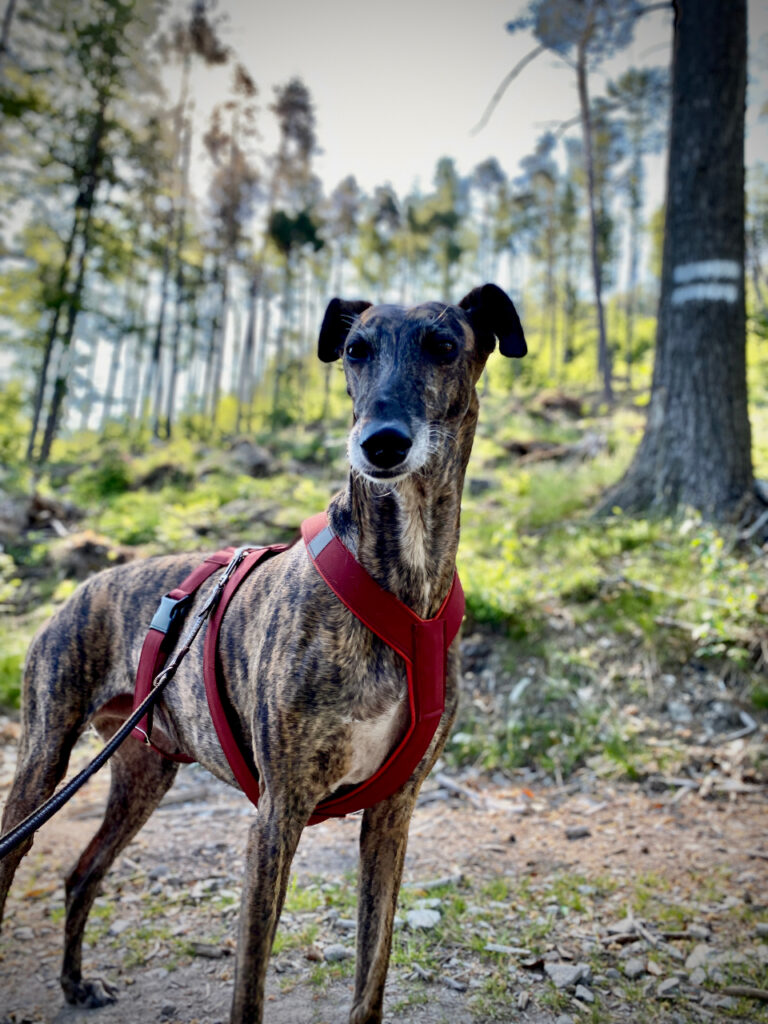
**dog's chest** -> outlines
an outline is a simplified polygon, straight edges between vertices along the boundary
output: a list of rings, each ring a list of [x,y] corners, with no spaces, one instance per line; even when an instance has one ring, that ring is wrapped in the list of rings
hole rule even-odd
[[[367,779],[379,769],[406,731],[409,718],[409,708],[407,698],[403,697],[384,712],[374,718],[362,721],[348,720],[350,757],[345,774],[333,782],[331,789],[362,782]]]

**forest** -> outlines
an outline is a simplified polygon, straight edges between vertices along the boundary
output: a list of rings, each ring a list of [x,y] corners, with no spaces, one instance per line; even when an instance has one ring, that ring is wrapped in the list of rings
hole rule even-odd
[[[399,191],[388,180],[363,188],[353,173],[330,183],[317,172],[323,141],[311,78],[296,75],[266,86],[228,22],[227,4],[201,0],[6,0],[0,26],[0,791],[4,799],[15,767],[22,665],[35,630],[95,571],[146,556],[249,542],[285,542],[344,485],[350,411],[342,369],[317,360],[318,330],[332,296],[408,305],[429,300],[454,303],[482,282],[496,282],[512,296],[529,342],[525,360],[490,359],[480,385],[481,415],[463,498],[458,566],[468,602],[462,642],[464,678],[458,723],[424,792],[402,905],[403,918],[435,897],[442,919],[433,931],[405,927],[394,939],[392,1021],[522,1021],[768,1021],[765,802],[768,785],[768,151],[744,166],[745,109],[766,133],[768,35],[745,1],[521,0],[500,15],[498,32],[531,44],[477,111],[477,131],[502,114],[505,95],[525,96],[525,75],[536,60],[560,60],[572,76],[574,118],[542,127],[530,152],[513,165],[493,155],[466,171],[458,151],[437,156],[430,180]],[[182,811],[170,802],[153,834],[168,845],[155,855],[133,843],[105,887],[136,896],[129,909],[106,909],[87,934],[92,954],[147,990],[156,1015],[189,1023],[204,989],[194,965],[212,964],[202,1021],[223,1019],[234,896],[212,815],[241,813],[193,767],[182,771],[181,791],[200,795],[206,833],[198,853],[215,885],[203,887],[183,838]],[[343,822],[307,831],[319,835],[291,884],[269,984],[288,1000],[285,1021],[340,1019],[352,968],[322,951],[348,938],[338,922],[354,915],[354,884],[343,848],[354,842]],[[14,980],[31,967],[7,935],[49,935],[39,854],[0,942],[1,1021],[46,1020],[59,934],[48,939],[32,1000]],[[639,23],[660,16],[675,54],[671,66],[622,61]],[[41,847],[63,865],[80,849],[76,801]],[[207,76],[226,76],[229,92],[203,116]],[[176,900],[177,928],[164,931],[155,896]],[[102,1019],[132,1024],[126,994]],[[662,161],[668,169],[662,198],[656,202],[650,174]],[[550,967],[592,966],[561,985]],[[168,996],[159,965],[180,979],[177,1002]],[[189,900],[164,875],[174,856]],[[524,926],[506,914],[510,902],[523,908]],[[443,870],[432,855],[455,843]],[[77,749],[81,762],[96,748],[87,737]]]

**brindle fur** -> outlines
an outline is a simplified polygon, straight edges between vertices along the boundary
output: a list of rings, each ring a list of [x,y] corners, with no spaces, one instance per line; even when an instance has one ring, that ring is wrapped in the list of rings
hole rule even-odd
[[[364,745],[377,720],[390,750],[408,723],[404,663],[336,600],[298,544],[253,572],[237,591],[223,620],[220,637],[222,675],[239,734],[260,781],[261,801],[248,837],[231,1020],[238,1023],[262,1021],[265,976],[294,852],[308,817],[318,803],[346,782],[369,776],[383,760],[380,749]],[[328,516],[334,530],[376,580],[425,618],[437,613],[451,586],[458,543],[461,491],[479,411],[475,385],[498,335],[504,354],[522,355],[525,345],[514,308],[502,291],[488,285],[469,294],[459,307],[430,303],[409,309],[332,300],[321,330],[319,354],[327,362],[344,352],[344,365],[355,414],[348,448],[353,466],[346,489],[331,501]],[[156,558],[107,570],[86,581],[34,639],[25,666],[21,737],[17,771],[3,817],[3,832],[14,826],[51,794],[64,775],[73,745],[90,721],[107,738],[121,722],[109,703],[132,690],[141,645],[160,596],[177,585],[200,559],[188,555]],[[364,812],[361,826],[356,975],[351,1024],[379,1022],[410,818],[419,788],[443,747],[458,706],[459,644],[449,651],[445,711],[432,744],[411,779],[392,796]],[[68,1002],[95,1007],[115,1000],[115,989],[105,981],[81,977],[81,947],[86,920],[102,877],[171,787],[179,766],[129,738],[111,759],[112,782],[104,821],[66,880],[66,924],[61,983]],[[208,715],[202,675],[202,643],[196,642],[157,707],[154,730],[168,748],[188,752],[216,776],[236,786]],[[377,422],[397,425],[422,445],[399,466],[383,470],[366,461],[360,434]],[[0,867],[0,908],[21,858],[32,840],[5,858]],[[445,345],[456,350],[447,360]]]

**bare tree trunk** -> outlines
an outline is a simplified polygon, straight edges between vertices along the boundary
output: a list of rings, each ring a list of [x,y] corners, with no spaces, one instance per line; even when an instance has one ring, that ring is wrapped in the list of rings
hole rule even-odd
[[[219,310],[213,337],[211,369],[211,382],[209,408],[209,416],[212,428],[215,428],[217,412],[220,399],[224,354],[224,349],[226,340],[229,305],[229,267],[227,255],[225,255],[221,278],[219,305]]]
[[[291,298],[293,282],[293,276],[289,253],[287,253],[283,287],[282,305],[280,323],[276,337],[276,345],[271,416],[272,424],[276,426],[279,412],[280,394],[285,373],[285,339],[290,327]]]
[[[17,0],[8,0],[3,17],[2,24],[0,31],[0,66],[4,57],[10,51],[9,44],[11,26],[13,19]]]
[[[626,320],[626,334],[625,341],[627,384],[627,389],[631,388],[633,359],[634,335],[634,321],[636,300],[638,260],[639,226],[640,207],[633,202],[630,212],[630,224],[628,252],[629,257],[627,291],[625,310]]]
[[[57,336],[60,317],[64,305],[64,301],[57,301],[46,336],[46,343],[39,373],[26,456],[29,462],[33,459],[44,399],[51,358]],[[80,229],[80,208],[76,206],[71,229],[65,245],[56,292],[58,299],[63,299],[69,278],[73,248]]]
[[[144,390],[145,398],[151,402],[152,418],[152,433],[155,438],[159,438],[163,388],[162,365],[162,354],[164,342],[165,325],[171,278],[171,243],[169,238],[164,246],[160,292],[160,305],[155,329],[151,357],[146,371]],[[173,221],[173,208],[169,215],[169,234],[172,229]]]
[[[643,439],[625,478],[603,501],[604,510],[616,505],[626,510],[668,512],[691,505],[711,520],[726,521],[750,511],[754,490],[747,400],[744,265],[744,130],[746,67],[746,0],[679,0],[679,17],[675,27],[666,218],[656,354],[648,418]]]
[[[141,423],[144,409],[144,397],[141,384],[142,378],[141,370],[145,352],[150,302],[150,285],[148,280],[145,284],[142,300],[140,304],[141,314],[141,320],[135,332],[134,358],[129,364],[131,371],[126,381],[126,406],[130,419],[135,423]]]
[[[582,40],[578,47],[577,70],[577,78],[585,156],[590,227],[590,248],[598,331],[598,368],[603,380],[603,394],[607,401],[613,401],[611,356],[608,348],[602,294],[602,275],[598,247],[598,231],[595,196],[594,164],[592,138],[592,130],[587,81],[586,50],[586,40]]]
[[[750,234],[749,239],[749,259],[752,281],[755,293],[755,296],[759,311],[765,317],[768,313],[768,305],[763,287],[764,274],[761,267],[760,258],[759,242],[757,237],[757,233],[753,230]]]
[[[251,278],[249,289],[248,312],[245,331],[240,356],[239,377],[237,387],[237,404],[236,433],[240,433],[244,417],[244,409],[246,405],[250,406],[253,396],[253,375],[254,367],[253,363],[256,338],[256,324],[259,293],[259,284],[257,278],[254,274]],[[248,416],[248,429],[250,432],[250,412]]]
[[[67,304],[67,319],[64,333],[61,339],[62,355],[58,370],[40,451],[37,460],[39,464],[44,464],[49,458],[52,444],[58,432],[62,406],[68,390],[68,380],[73,357],[72,344],[74,329],[82,298],[88,252],[90,213],[90,208],[86,215],[83,231],[83,246],[78,258],[77,275],[73,291]]]
[[[175,276],[175,303],[174,322],[171,345],[169,377],[166,400],[165,437],[170,440],[175,410],[177,380],[179,364],[179,356],[186,297],[184,263],[182,256],[186,230],[186,219],[188,199],[192,131],[189,122],[184,126],[184,109],[186,105],[187,84],[189,67],[189,58],[185,63],[177,133],[178,145],[180,149],[180,194],[176,217],[175,245],[173,257],[176,271]],[[183,142],[181,136],[183,130]]]
[[[119,332],[112,342],[112,350],[107,382],[103,398],[100,432],[104,434],[110,418],[116,390],[116,386],[123,346],[123,334]]]
[[[78,209],[84,211],[80,233],[80,250],[74,286],[66,304],[67,318],[64,333],[61,338],[62,356],[54,386],[43,438],[37,461],[40,465],[48,460],[52,443],[58,432],[62,406],[68,390],[68,379],[72,358],[71,346],[76,320],[81,306],[87,260],[90,246],[90,229],[96,191],[101,179],[104,135],[106,130],[105,112],[106,108],[106,96],[101,95],[88,143],[85,166],[78,184],[78,196],[76,202],[76,220]]]

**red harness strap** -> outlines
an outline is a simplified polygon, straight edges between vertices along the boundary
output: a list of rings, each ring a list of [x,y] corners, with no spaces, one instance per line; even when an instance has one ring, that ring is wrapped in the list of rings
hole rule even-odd
[[[406,665],[411,722],[404,738],[376,773],[342,796],[322,801],[308,821],[309,825],[369,807],[397,791],[409,779],[431,743],[444,710],[447,652],[463,620],[465,600],[457,572],[450,592],[435,618],[423,620],[391,593],[379,586],[332,531],[324,512],[303,522],[302,533],[310,560],[331,590],[360,621],[404,659]],[[222,697],[222,685],[218,654],[218,634],[227,606],[243,580],[263,560],[286,549],[286,544],[250,551],[226,585],[207,627],[203,657],[205,686],[213,722],[223,750],[238,783],[253,804],[259,803],[259,784],[236,739]],[[214,554],[164,599],[157,613],[140,660],[155,671],[147,680],[148,667],[143,670],[141,693],[138,678],[134,707],[148,691],[155,674],[164,663],[172,644],[163,649],[163,642],[178,602],[185,600],[210,575],[229,561],[233,548]],[[178,760],[192,760],[184,755],[166,755]],[[139,730],[140,738],[148,743],[146,732]]]
[[[459,629],[464,615],[465,601],[458,573],[454,573],[452,588],[436,616],[431,619],[422,619],[390,592],[381,587],[357,561],[329,527],[325,513],[320,513],[302,523],[302,534],[315,567],[333,592],[358,619],[402,657],[406,664],[411,721],[406,734],[398,746],[375,774],[343,796],[322,801],[310,823],[372,806],[395,792],[408,780],[428,749],[444,711],[447,652]]]
[[[153,681],[164,666],[176,640],[177,620],[181,619],[196,590],[215,572],[228,564],[236,549],[232,547],[218,551],[210,556],[187,576],[180,585],[162,598],[144,641],[137,671],[133,703],[133,711],[138,707],[151,690]],[[150,738],[152,727],[149,714],[141,720],[131,734],[168,759],[191,764],[195,760],[186,754],[169,752],[154,744]]]

